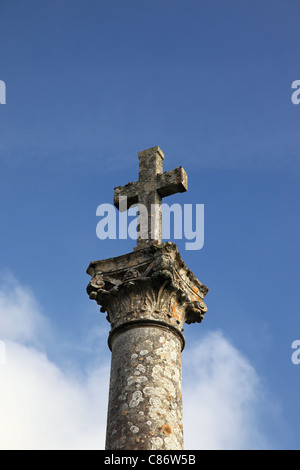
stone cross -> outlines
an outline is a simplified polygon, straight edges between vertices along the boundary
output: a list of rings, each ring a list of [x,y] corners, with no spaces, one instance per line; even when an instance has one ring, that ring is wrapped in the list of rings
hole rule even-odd
[[[121,211],[125,210],[134,205],[139,204],[139,220],[138,227],[137,250],[153,244],[160,244],[162,236],[162,198],[179,192],[183,192],[187,191],[187,174],[181,166],[173,170],[163,173],[163,164],[164,154],[160,148],[157,146],[152,148],[139,152],[139,180],[133,183],[129,183],[124,186],[116,187],[114,191],[114,205]],[[123,207],[122,199],[125,203]]]
[[[111,328],[108,339],[108,344],[112,354],[106,437],[106,450],[181,450],[183,446],[181,377],[181,353],[185,344],[183,333],[183,324],[200,323],[203,319],[207,308],[203,300],[208,290],[185,265],[175,244],[168,242],[161,244],[161,198],[187,189],[187,176],[181,167],[166,173],[162,172],[163,153],[158,146],[139,153],[140,164],[139,181],[115,189],[115,205],[121,208],[123,195],[127,197],[128,206],[138,203],[148,210],[147,221],[144,217],[139,223],[147,225],[147,233],[145,239],[138,240],[138,249],[130,253],[116,257],[91,262],[87,271],[91,278],[87,291],[89,297],[97,302],[102,312],[106,312]],[[151,225],[151,215],[156,225],[156,234],[148,232]],[[159,211],[153,212],[151,206],[158,207]]]

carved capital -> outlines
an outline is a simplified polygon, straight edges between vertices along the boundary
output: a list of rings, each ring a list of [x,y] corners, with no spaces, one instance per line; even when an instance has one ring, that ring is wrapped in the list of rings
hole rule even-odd
[[[135,325],[139,322],[154,322],[171,327],[182,335],[184,322],[189,324],[202,321],[207,308],[203,300],[209,289],[201,283],[186,266],[182,260],[175,244],[168,242],[157,246],[152,246],[124,255],[110,259],[92,262],[87,271],[92,278],[87,288],[87,292],[90,298],[99,304],[102,312],[107,312],[107,318],[111,325],[112,331],[123,326]]]

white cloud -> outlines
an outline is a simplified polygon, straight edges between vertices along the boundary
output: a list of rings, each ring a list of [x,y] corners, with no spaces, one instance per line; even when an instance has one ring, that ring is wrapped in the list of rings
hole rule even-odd
[[[23,343],[28,342],[32,344],[37,344],[40,333],[48,327],[48,321],[40,314],[40,308],[30,289],[20,285],[16,279],[10,274],[6,273],[5,277],[1,275],[0,300],[0,329],[1,339],[11,340]]]
[[[185,446],[189,449],[230,449],[265,448],[269,445],[261,430],[261,418],[262,406],[266,412],[266,395],[260,379],[248,360],[219,332],[214,332],[206,335],[201,341],[199,345],[183,353],[183,379]]]
[[[0,449],[100,449],[104,447],[109,373],[109,364],[80,375],[66,371],[54,364],[38,348],[38,338],[46,323],[32,294],[28,289],[16,284],[14,291],[8,291],[5,286],[0,289],[0,340],[5,336],[7,361],[5,365],[0,365]],[[219,332],[207,335],[196,348],[187,349],[184,353],[184,405],[185,447],[191,449],[262,447],[264,440],[257,430],[260,417],[256,399],[264,400],[259,378],[251,365]]]
[[[69,376],[48,360],[46,356],[33,349],[8,341],[7,348],[7,362],[5,366],[0,366],[1,387],[0,392],[0,449],[96,449],[103,448],[106,416],[106,403],[108,370],[104,367],[96,370],[82,380]]]
[[[95,369],[80,377],[74,376],[74,372],[65,372],[49,360],[45,354],[38,350],[39,338],[49,326],[49,322],[41,315],[39,306],[30,290],[19,285],[14,278],[13,282],[5,282],[0,289],[0,339],[6,342],[6,365],[0,365],[0,449],[103,449],[106,418],[109,366]]]

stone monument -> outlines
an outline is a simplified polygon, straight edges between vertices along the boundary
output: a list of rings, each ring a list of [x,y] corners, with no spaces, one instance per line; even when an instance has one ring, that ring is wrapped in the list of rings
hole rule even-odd
[[[184,347],[183,325],[202,321],[207,308],[203,301],[208,289],[193,274],[183,262],[175,244],[169,242],[161,243],[161,206],[163,197],[187,190],[187,176],[182,167],[163,173],[163,162],[164,156],[159,146],[139,152],[139,181],[115,188],[114,205],[122,211],[135,204],[143,205],[144,210],[139,210],[139,221],[137,245],[133,252],[114,258],[91,262],[86,272],[92,277],[87,289],[90,299],[95,300],[101,307],[101,312],[107,312],[107,318],[111,325],[108,343],[112,356],[106,438],[106,450],[183,450],[182,400],[181,385],[181,352]],[[123,199],[127,201],[127,207],[121,207]]]

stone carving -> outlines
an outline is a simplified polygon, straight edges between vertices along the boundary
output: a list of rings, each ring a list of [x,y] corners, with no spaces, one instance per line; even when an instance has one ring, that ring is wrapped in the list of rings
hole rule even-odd
[[[123,279],[123,283],[128,282],[135,280],[139,277],[139,273],[137,269],[129,268],[125,273]]]
[[[207,308],[206,304],[202,301],[192,301],[187,304],[186,309],[186,316],[185,321],[187,324],[196,323],[196,322],[201,323],[207,310]]]
[[[148,247],[120,257],[91,263],[88,272],[92,277],[87,289],[89,296],[99,304],[102,312],[107,312],[107,318],[111,325],[112,330],[129,322],[146,321],[157,321],[168,324],[182,334],[184,323],[193,323],[202,321],[207,308],[203,301],[208,289],[188,269],[182,260],[175,244],[168,242],[160,245]]]

